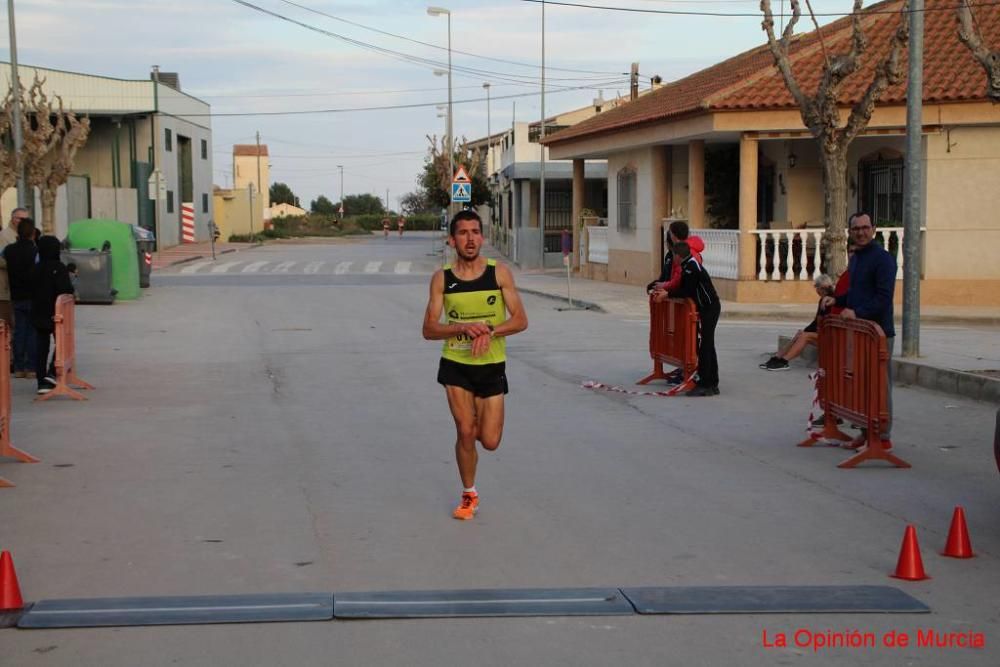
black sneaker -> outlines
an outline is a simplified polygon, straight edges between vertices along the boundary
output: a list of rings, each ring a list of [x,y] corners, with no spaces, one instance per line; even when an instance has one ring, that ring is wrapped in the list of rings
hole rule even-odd
[[[685,394],[687,397],[703,397],[719,395],[719,391],[718,388],[712,387],[696,386]]]
[[[677,369],[669,374],[666,378],[666,384],[676,385],[680,384],[684,381],[683,370]]]
[[[764,366],[765,370],[773,371],[789,370],[789,364],[787,360],[779,357],[772,357]]]
[[[38,387],[36,393],[38,395],[44,395],[50,393],[55,387],[55,383],[43,379],[42,381],[38,383]]]
[[[776,360],[780,358],[776,356],[772,356],[765,362],[761,363],[758,367],[765,370],[768,369],[768,365],[772,363]]]

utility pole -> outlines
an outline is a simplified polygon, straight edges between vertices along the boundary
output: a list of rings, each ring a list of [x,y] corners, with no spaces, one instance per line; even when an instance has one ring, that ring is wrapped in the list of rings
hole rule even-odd
[[[630,78],[630,101],[635,101],[638,97],[639,66],[638,62],[631,63]]]
[[[8,0],[8,14],[10,49],[11,67],[12,100],[13,108],[12,130],[15,154],[20,157],[23,151],[23,134],[21,110],[21,88],[18,68],[14,6],[13,0]],[[34,209],[33,195],[29,203],[29,193],[23,167],[17,173],[17,206],[21,208]]]
[[[344,197],[344,169],[343,165],[337,165],[340,172],[340,203],[339,212],[341,223],[343,220],[345,212]]]
[[[386,188],[385,205],[386,213],[390,212],[389,193],[390,192],[389,188]]]
[[[254,199],[254,186],[252,181],[248,185],[249,216],[250,236],[250,240],[252,243],[253,239]]]
[[[902,246],[903,272],[903,309],[902,356],[919,357],[920,284],[921,257],[920,248],[922,223],[924,218],[921,187],[922,153],[922,82],[924,27],[924,0],[911,0],[909,16],[906,158],[906,171],[904,221],[904,237]]]
[[[156,175],[155,184],[157,191],[154,208],[154,224],[155,246],[159,258],[162,247],[163,241],[161,234],[161,202],[159,198],[160,194],[160,183],[163,176],[158,169],[159,160],[158,149],[158,141],[159,129],[157,121],[158,115],[159,65],[152,65],[154,104],[154,110],[150,117],[152,161],[152,172]],[[234,179],[235,177],[235,155],[234,157]]]
[[[545,113],[545,0],[541,4],[541,124],[539,140],[540,156],[540,194],[539,221],[540,239],[540,269],[544,270],[545,249],[545,148],[542,142],[545,137],[546,124]]]
[[[261,171],[260,138],[260,132],[256,131],[256,150],[257,172],[257,189],[262,205],[262,221],[263,219],[263,209],[264,199],[262,195],[264,184],[260,181],[262,180]]]

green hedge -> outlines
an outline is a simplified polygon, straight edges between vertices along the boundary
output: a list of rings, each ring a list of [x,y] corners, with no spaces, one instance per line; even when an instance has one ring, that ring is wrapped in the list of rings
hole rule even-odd
[[[410,216],[404,216],[406,220],[405,230],[418,230],[425,231],[438,229],[440,225],[440,216],[433,214],[417,214]],[[387,216],[378,214],[367,214],[365,215],[347,217],[344,223],[353,222],[362,229],[370,231],[380,231],[382,227],[382,221]],[[392,230],[396,229],[397,215],[389,216]]]
[[[333,215],[308,214],[303,216],[277,218],[272,221],[272,228],[253,234],[231,235],[228,240],[232,242],[260,242],[268,239],[316,236],[331,237],[369,234],[373,231],[381,231],[384,216],[376,214],[347,217],[342,223]],[[406,217],[406,230],[434,230],[439,228],[440,218],[434,214],[420,214]],[[396,216],[391,217],[392,229],[396,229]]]

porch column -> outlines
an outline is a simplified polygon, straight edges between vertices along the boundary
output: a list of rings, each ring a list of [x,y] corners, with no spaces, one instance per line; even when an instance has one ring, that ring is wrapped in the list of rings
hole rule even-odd
[[[689,143],[688,150],[688,197],[689,211],[688,222],[691,229],[705,228],[705,177],[704,156],[705,144],[704,140],[694,140]]]
[[[585,202],[585,161],[581,159],[574,159],[572,163],[573,167],[572,190],[572,216],[571,220],[572,238],[572,256],[569,262],[573,268],[580,269],[580,244],[582,231],[580,227],[581,215]]]
[[[758,141],[755,137],[742,134],[740,141],[739,202],[739,279],[748,281],[756,279],[756,241],[752,233],[757,227],[758,147]]]
[[[670,147],[665,145],[652,147],[651,172],[651,221],[649,263],[649,275],[654,278],[658,275],[661,269],[663,258],[661,250],[663,219],[668,216],[670,203],[671,169],[671,158]]]

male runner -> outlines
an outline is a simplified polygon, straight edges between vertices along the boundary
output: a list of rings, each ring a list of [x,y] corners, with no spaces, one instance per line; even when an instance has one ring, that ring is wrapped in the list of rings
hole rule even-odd
[[[504,396],[508,391],[505,369],[505,337],[527,329],[527,318],[510,270],[505,266],[479,255],[483,240],[481,219],[475,211],[465,210],[456,214],[450,223],[449,242],[455,249],[456,259],[454,265],[446,265],[432,276],[422,332],[426,340],[444,340],[437,381],[443,385],[457,430],[456,457],[463,490],[460,503],[453,513],[454,519],[471,520],[479,508],[479,496],[474,484],[478,460],[477,440],[489,451],[497,450],[501,440],[504,417]],[[447,313],[447,322],[441,322],[442,313]]]
[[[405,224],[405,219],[402,215],[399,216],[397,221],[398,231],[399,237],[402,238]]]

